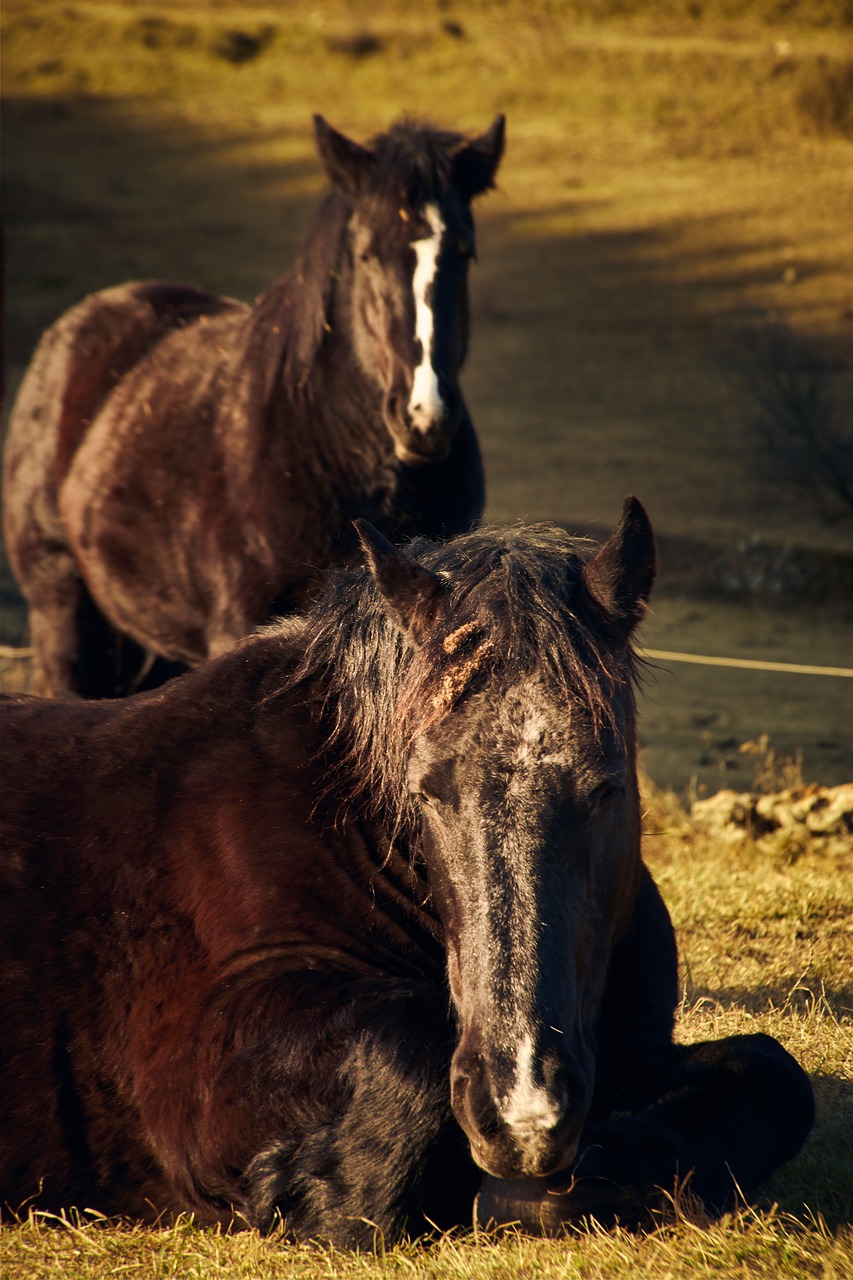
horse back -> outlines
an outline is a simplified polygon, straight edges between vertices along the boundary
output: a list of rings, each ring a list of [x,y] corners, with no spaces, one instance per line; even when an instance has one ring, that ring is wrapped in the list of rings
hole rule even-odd
[[[202,1130],[216,1149],[224,1142],[235,1167],[244,1159],[248,1120],[231,1123],[206,1113],[208,1088],[237,1068],[254,1043],[270,1039],[292,1056],[318,1009],[337,1009],[341,991],[393,971],[396,955],[408,973],[416,946],[392,913],[383,924],[372,879],[380,859],[363,832],[339,833],[316,820],[315,732],[303,707],[271,694],[289,651],[281,635],[262,637],[161,690],[122,701],[68,702],[22,697],[4,700],[5,803],[2,824],[2,971],[4,1011],[2,1110],[5,1154],[0,1161],[0,1187],[11,1204],[33,1195],[44,1169],[52,1173],[39,1204],[97,1203],[103,1210],[146,1215],[145,1202],[212,1214],[208,1196],[199,1198],[193,1168],[209,1165]],[[269,1120],[263,1109],[251,1119],[262,1149]],[[432,979],[431,951],[422,970]]]
[[[85,444],[92,436],[112,397],[170,334],[190,328],[202,320],[243,313],[244,305],[189,286],[151,281],[129,283],[90,295],[64,315],[43,335],[23,380],[10,417],[4,464],[4,536],[11,566],[30,603],[31,616],[69,598],[73,559],[67,515],[61,508],[61,490]],[[67,630],[69,621],[62,613],[51,624]],[[110,452],[105,462],[107,476],[114,457]]]
[[[56,486],[62,481],[87,428],[115,386],[161,338],[174,329],[185,327],[196,319],[230,310],[239,304],[190,285],[151,281],[132,282],[94,293],[64,314],[42,337],[20,389],[10,423],[10,467],[14,472],[27,461],[26,441],[31,449],[33,434],[49,438],[51,446],[51,477]],[[16,477],[10,476],[10,489]]]

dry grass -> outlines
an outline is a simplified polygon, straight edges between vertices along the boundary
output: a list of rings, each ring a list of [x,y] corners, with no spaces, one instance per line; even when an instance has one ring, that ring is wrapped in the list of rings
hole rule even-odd
[[[723,1276],[842,1280],[850,1275],[853,1241],[848,1233],[833,1234],[820,1221],[805,1225],[773,1210],[759,1215],[747,1210],[712,1228],[685,1226],[663,1229],[651,1237],[636,1238],[619,1231],[581,1233],[564,1242],[542,1242],[511,1235],[498,1242],[473,1235],[447,1237],[430,1247],[406,1246],[387,1251],[380,1259],[323,1249],[288,1246],[250,1234],[234,1238],[197,1230],[186,1220],[157,1233],[69,1223],[59,1230],[36,1219],[8,1234],[5,1275],[10,1280],[102,1280],[111,1275],[152,1280],[156,1277],[197,1277],[201,1280],[326,1280],[327,1276],[347,1280],[520,1280],[618,1280],[647,1273],[660,1280],[716,1280]]]

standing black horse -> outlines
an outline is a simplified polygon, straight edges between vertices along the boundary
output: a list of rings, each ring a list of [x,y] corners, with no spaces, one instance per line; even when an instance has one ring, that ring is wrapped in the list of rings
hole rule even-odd
[[[148,673],[152,655],[189,667],[224,651],[260,623],[297,605],[320,568],[350,557],[357,547],[351,520],[365,516],[389,536],[448,536],[474,526],[483,511],[483,478],[477,442],[457,381],[468,343],[467,275],[476,248],[470,201],[491,186],[503,151],[504,117],[476,140],[410,123],[398,124],[365,148],[337,133],[318,115],[314,130],[331,189],[317,210],[298,263],[251,307],[187,286],[156,282],[132,283],[91,295],[44,334],[20,391],[10,424],[5,475],[5,535],[10,561],[29,605],[37,693],[109,696],[161,680],[165,664]]]
[[[760,1035],[675,1047],[676,951],[668,914],[641,858],[631,634],[644,608],[655,568],[652,535],[641,505],[629,499],[617,530],[590,559],[557,528],[471,533],[441,547],[419,540],[403,555],[366,524],[360,527],[370,572],[339,571],[306,618],[284,620],[181,679],[126,700],[88,703],[19,698],[6,704],[5,914],[2,1200],[147,1217],[165,1210],[192,1210],[201,1222],[230,1222],[234,1213],[265,1229],[280,1215],[294,1236],[370,1245],[378,1228],[389,1240],[426,1224],[469,1223],[478,1184],[481,1221],[517,1219],[533,1231],[553,1231],[585,1214],[637,1223],[653,1215],[680,1178],[716,1212],[796,1152],[813,1120],[809,1079],[776,1041]]]

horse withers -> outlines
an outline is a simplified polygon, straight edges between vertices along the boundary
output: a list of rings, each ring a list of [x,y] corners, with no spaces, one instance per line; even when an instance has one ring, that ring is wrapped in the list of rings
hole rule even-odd
[[[280,621],[182,678],[125,700],[86,702],[17,697],[5,701],[4,980],[2,1201],[54,1209],[75,1205],[138,1218],[189,1210],[202,1223],[284,1224],[293,1237],[364,1246],[438,1225],[470,1222],[475,1196],[481,1221],[519,1219],[529,1230],[555,1232],[587,1215],[637,1224],[654,1218],[679,1179],[717,1213],[796,1152],[813,1120],[810,1081],[776,1040],[752,1035],[687,1046],[672,1044],[678,968],[670,918],[641,859],[632,639],[654,576],[654,538],[641,504],[630,498],[614,534],[594,553],[551,525],[473,532],[439,546],[421,538],[401,553],[364,522],[359,527],[367,568],[335,571],[307,615]]]
[[[485,497],[478,445],[458,382],[468,345],[468,269],[476,251],[471,201],[493,184],[504,146],[504,117],[473,140],[412,122],[399,123],[364,148],[316,117],[316,141],[331,188],[314,215],[297,265],[250,307],[187,285],[140,281],[95,293],[67,313],[43,336],[23,381],[10,421],[4,478],[5,536],[9,559],[29,607],[37,692],[49,695],[111,696],[159,683],[164,676],[220,653],[272,615],[297,608],[319,571],[357,551],[352,521],[363,516],[391,537],[450,536],[479,522]]]

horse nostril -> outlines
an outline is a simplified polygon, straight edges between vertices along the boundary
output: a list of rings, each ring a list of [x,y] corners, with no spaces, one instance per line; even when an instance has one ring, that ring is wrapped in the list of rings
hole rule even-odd
[[[452,1104],[457,1113],[466,1115],[480,1133],[485,1136],[494,1135],[500,1127],[500,1118],[489,1087],[488,1075],[485,1062],[478,1054],[466,1055],[455,1061],[451,1074],[451,1094]]]
[[[561,1068],[554,1075],[551,1086],[552,1096],[559,1111],[561,1123],[578,1113],[584,1111],[588,1105],[590,1092],[590,1081],[578,1070],[571,1068]]]

